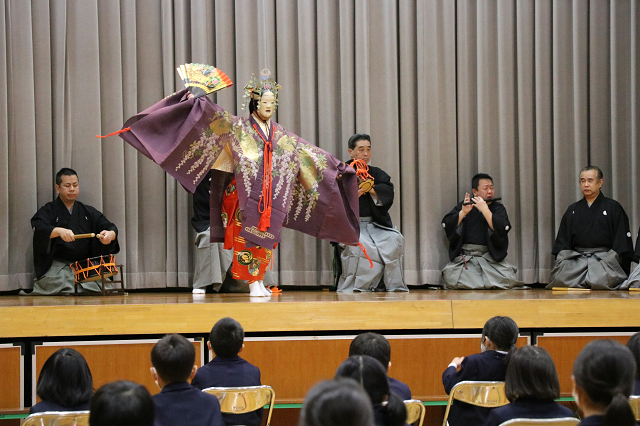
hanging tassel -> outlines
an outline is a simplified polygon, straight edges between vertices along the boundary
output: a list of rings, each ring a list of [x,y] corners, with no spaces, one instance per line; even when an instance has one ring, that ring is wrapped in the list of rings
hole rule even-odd
[[[126,132],[130,130],[130,127],[126,127],[118,131],[110,133],[110,134],[102,136],[100,135],[96,135],[96,138],[106,138],[115,135],[120,134]]]
[[[358,247],[363,251],[365,256],[370,263],[370,269],[373,268],[373,263],[369,256],[368,255],[366,250],[363,244],[362,243],[358,243]]]
[[[270,227],[271,209],[269,205],[261,215],[258,225],[258,229],[263,232],[267,231],[267,228]]]
[[[264,142],[263,177],[263,185],[258,205],[258,210],[261,214],[261,215],[258,225],[258,231],[265,232],[270,225],[272,198],[272,139],[275,132],[275,126],[272,126],[269,139],[267,141],[258,130],[255,123],[253,127]]]
[[[373,178],[368,172],[369,168],[365,161],[360,159],[355,159],[351,164],[351,165],[356,171],[357,176],[362,180],[365,180],[369,178],[373,179]]]

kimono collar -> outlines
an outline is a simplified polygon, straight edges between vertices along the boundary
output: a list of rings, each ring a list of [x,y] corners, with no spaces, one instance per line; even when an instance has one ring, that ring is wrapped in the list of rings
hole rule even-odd
[[[264,137],[264,139],[268,139],[270,135],[271,131],[271,123],[269,118],[267,121],[263,121],[254,114],[251,114],[250,118],[251,118],[254,123],[257,124],[257,128],[261,131]]]
[[[72,208],[67,208],[67,206],[62,201],[59,196],[54,200],[55,204],[56,202],[60,208],[65,210],[70,214],[72,214],[75,206],[76,202],[73,203],[71,207]]]
[[[604,195],[602,191],[600,191],[598,195],[590,205],[589,204],[585,196],[583,199],[585,203],[588,208],[592,208],[595,206],[602,204],[602,203],[606,197]]]

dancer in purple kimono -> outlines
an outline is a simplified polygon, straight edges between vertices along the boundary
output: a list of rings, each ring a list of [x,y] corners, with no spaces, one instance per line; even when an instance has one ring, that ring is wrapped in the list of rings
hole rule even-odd
[[[232,178],[236,180],[242,229],[239,234],[245,241],[247,248],[262,247],[271,250],[280,240],[280,233],[283,226],[323,239],[354,245],[359,244],[358,201],[357,178],[353,169],[329,153],[309,143],[270,119],[276,109],[279,86],[270,75],[269,70],[263,70],[260,79],[253,78],[245,87],[245,98],[249,100],[250,118],[235,117],[205,96],[194,98],[185,90],[168,97],[128,120],[120,132],[120,136],[178,180],[191,193],[211,169],[210,233],[212,242],[224,242],[225,226],[221,212],[223,194]],[[259,279],[250,290],[252,295],[269,295]]]

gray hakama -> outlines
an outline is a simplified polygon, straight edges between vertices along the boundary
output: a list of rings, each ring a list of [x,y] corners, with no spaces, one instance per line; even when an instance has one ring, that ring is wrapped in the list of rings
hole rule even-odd
[[[44,275],[34,281],[33,291],[30,293],[21,292],[20,295],[41,296],[67,295],[74,292],[75,276],[69,265],[71,262],[64,262],[54,259],[51,266]],[[101,294],[102,290],[96,282],[88,282],[79,285],[78,291],[82,293],[90,293]],[[106,283],[106,289],[110,289],[111,285]]]
[[[213,284],[215,292],[219,290],[231,265],[233,252],[232,250],[225,250],[222,243],[211,243],[209,228],[204,231],[197,233],[195,241],[196,249],[196,257],[194,271],[194,276],[193,289],[202,289],[209,285]]]
[[[607,290],[616,289],[628,278],[618,260],[618,254],[613,250],[605,248],[576,248],[576,250],[563,250],[558,254],[555,265],[551,272],[550,281],[546,288],[550,289],[554,287],[587,288],[598,290]]]
[[[639,265],[635,269],[635,270],[631,272],[628,279],[621,285],[620,289],[636,288],[640,288],[640,265]],[[640,264],[640,231],[639,229],[638,236],[636,240],[636,244],[634,256],[633,261]]]
[[[629,277],[619,288],[620,289],[636,288],[640,288],[640,265],[634,269],[631,273]]]
[[[389,228],[375,223],[371,217],[360,217],[360,243],[362,243],[373,263],[373,268],[370,268],[370,263],[359,246],[340,245],[343,250],[340,256],[343,267],[342,274],[339,279],[337,291],[341,292],[362,291],[373,291],[382,280],[387,291],[408,291],[403,274],[404,238],[396,228]]]
[[[458,289],[462,290],[485,289],[507,289],[524,288],[523,283],[518,281],[516,277],[517,268],[505,261],[496,261],[490,254],[487,246],[472,244],[464,244],[462,247],[462,253],[451,262],[446,265],[442,272],[442,278],[445,289]]]
[[[203,288],[213,284],[213,291],[220,292],[224,283],[227,283],[222,291],[233,293],[249,293],[249,287],[247,281],[233,279],[231,274],[227,275],[232,263],[233,250],[223,248],[224,243],[211,243],[209,228],[207,230],[196,234],[195,245],[196,243],[196,259],[194,271],[194,277],[193,288]],[[275,285],[273,273],[268,266],[263,281],[265,286]]]

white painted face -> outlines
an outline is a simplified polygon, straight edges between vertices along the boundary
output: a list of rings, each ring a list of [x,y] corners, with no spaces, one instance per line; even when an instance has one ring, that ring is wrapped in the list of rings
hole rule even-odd
[[[272,92],[264,92],[258,102],[257,108],[256,112],[261,120],[266,121],[270,119],[275,111],[276,107],[276,98]]]

